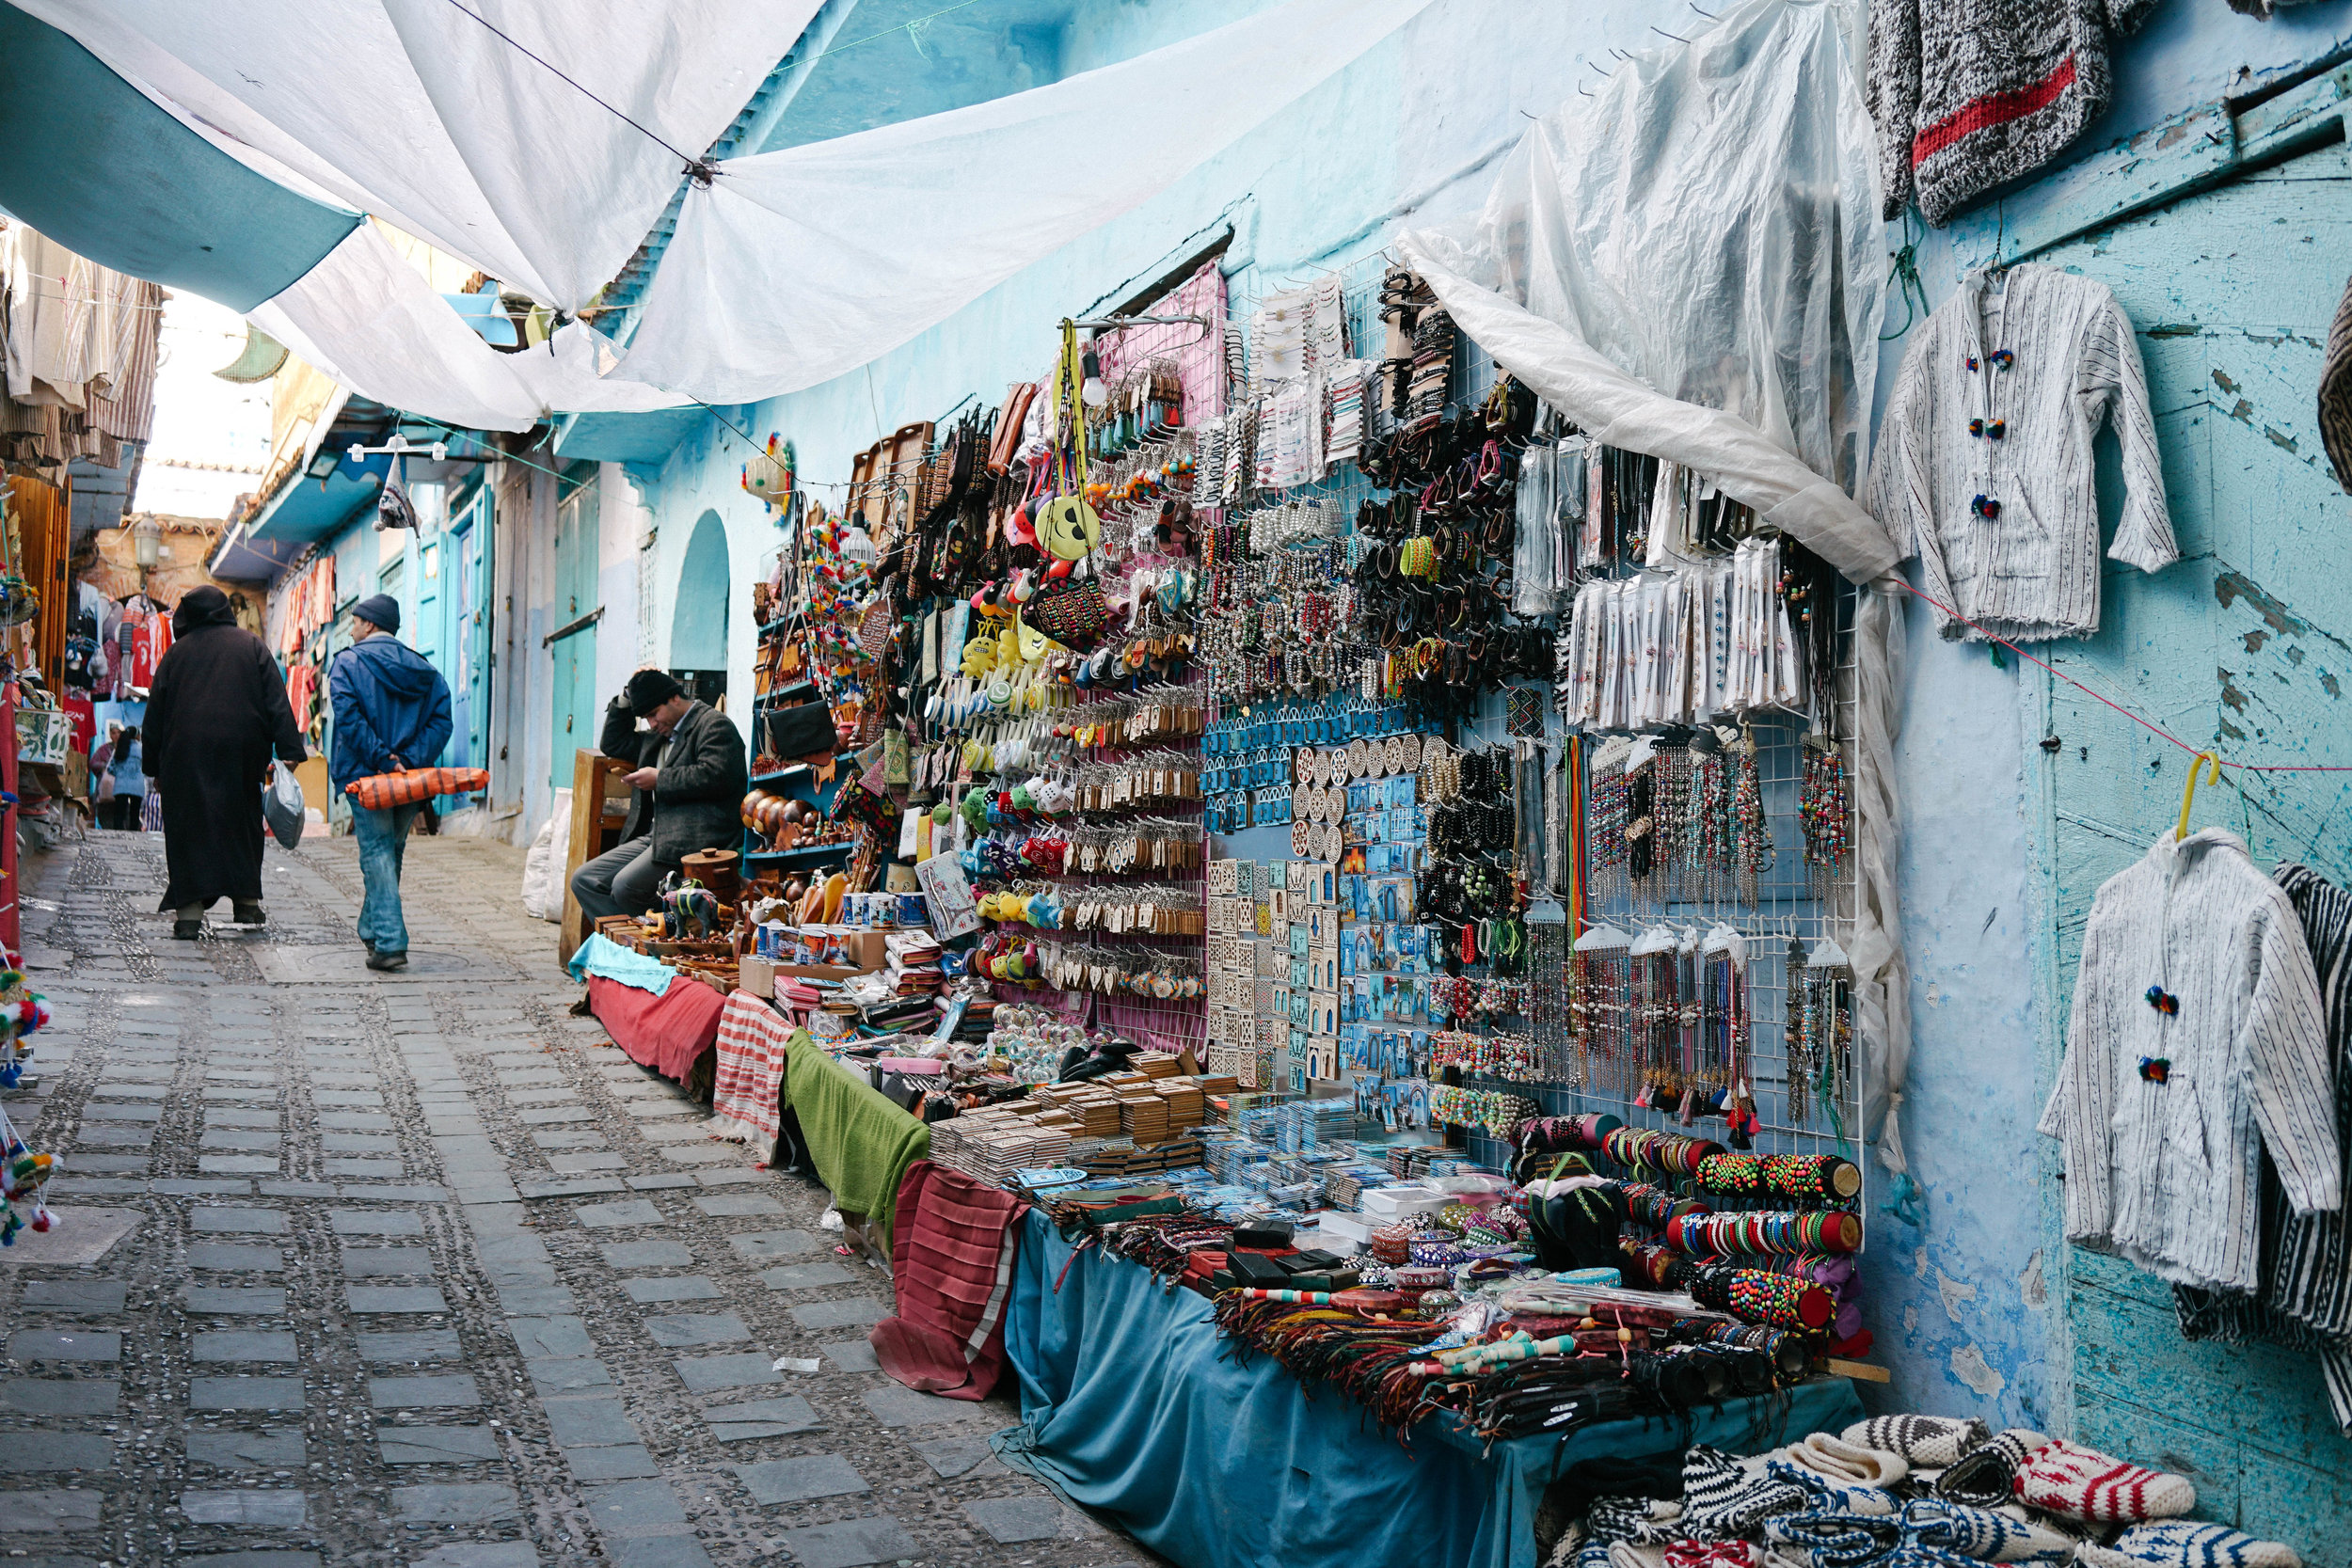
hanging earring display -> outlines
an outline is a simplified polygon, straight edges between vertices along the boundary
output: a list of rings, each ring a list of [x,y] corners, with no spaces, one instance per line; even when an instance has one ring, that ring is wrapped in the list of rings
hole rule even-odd
[[[1834,890],[1846,873],[1851,843],[1850,806],[1842,754],[1834,742],[1810,733],[1803,749],[1804,768],[1799,810],[1804,841],[1804,856],[1814,897],[1826,901],[1834,896]]]

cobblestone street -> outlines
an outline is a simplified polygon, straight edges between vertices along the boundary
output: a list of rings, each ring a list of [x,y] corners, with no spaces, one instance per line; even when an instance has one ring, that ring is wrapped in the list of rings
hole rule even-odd
[[[0,1254],[0,1291],[12,1323],[0,1393],[0,1557],[63,1568],[184,1560],[230,1568],[400,1564],[480,1568],[605,1561],[638,1568],[718,1564],[1016,1563],[1065,1568],[1149,1559],[990,1454],[987,1436],[1015,1419],[1009,1383],[980,1406],[912,1392],[876,1371],[865,1330],[887,1311],[887,1274],[834,1253],[820,1188],[754,1168],[744,1147],[707,1138],[701,1110],[610,1045],[554,966],[555,928],[519,912],[520,850],[453,837],[411,842],[405,883],[414,967],[396,978],[368,975],[351,927],[361,887],[348,837],[268,851],[266,930],[213,929],[201,942],[175,942],[153,907],[162,879],[160,835],[100,833],[24,867],[25,946],[56,1021],[38,1040],[37,1082],[4,1103],[30,1141],[65,1158],[51,1198],[63,1223]],[[817,1360],[816,1371],[772,1370],[782,1355]]]

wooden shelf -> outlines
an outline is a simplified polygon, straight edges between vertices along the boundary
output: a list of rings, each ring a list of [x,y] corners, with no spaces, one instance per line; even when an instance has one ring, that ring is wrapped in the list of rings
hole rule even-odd
[[[808,764],[800,763],[791,765],[780,770],[754,777],[749,780],[750,786],[756,787],[788,779],[797,774],[812,773],[813,769]]]

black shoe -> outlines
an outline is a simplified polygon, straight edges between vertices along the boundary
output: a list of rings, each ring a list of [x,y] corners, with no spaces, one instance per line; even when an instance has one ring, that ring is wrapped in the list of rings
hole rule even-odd
[[[249,904],[242,901],[232,901],[232,918],[235,923],[246,926],[261,926],[265,924],[266,916],[265,907],[258,901]]]
[[[173,935],[175,940],[192,941],[199,939],[205,923],[200,918],[193,920],[174,919]]]
[[[389,973],[406,968],[408,955],[404,951],[392,951],[377,950],[372,951],[366,961],[366,967],[373,971]]]

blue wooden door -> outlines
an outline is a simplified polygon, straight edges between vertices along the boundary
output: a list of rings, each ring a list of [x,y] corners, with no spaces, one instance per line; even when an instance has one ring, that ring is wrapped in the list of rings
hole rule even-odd
[[[2151,386],[2171,517],[2184,560],[2153,577],[2108,562],[2098,636],[2044,650],[2066,673],[2228,760],[2304,765],[2352,765],[2352,725],[2343,690],[2352,673],[2352,510],[2318,440],[2314,399],[2329,325],[2352,270],[2352,210],[2342,199],[2352,166],[2339,143],[2091,231],[2033,258],[2107,283],[2134,322]],[[2308,1561],[2352,1561],[2352,1447],[2333,1426],[2316,1358],[2259,1342],[2241,1347],[2183,1339],[2169,1285],[2121,1259],[2069,1249],[2066,1304],[2077,1435],[2101,1449],[2186,1472],[2199,1489],[2199,1514],[2297,1545]],[[2090,905],[2102,882],[2138,858],[2177,819],[2189,755],[2079,690],[2038,674],[2048,717],[2041,766],[2048,888],[2058,961],[2045,1062],[2056,1062]],[[2352,775],[2239,772],[2199,794],[2192,828],[2224,826],[2246,839],[2258,866],[2299,859],[2341,885],[2352,885]],[[2102,495],[2110,536],[2122,492],[2111,436],[2103,439]]]
[[[414,560],[411,578],[414,587],[412,618],[415,648],[449,678],[441,601],[445,535],[417,540],[411,546]]]
[[[598,608],[599,509],[594,465],[582,465],[583,474],[564,480],[564,498],[559,505],[555,557],[555,594],[549,631],[561,633],[554,644],[551,784],[559,788],[572,785],[576,751],[596,747],[598,705],[595,689],[596,626],[577,624]]]
[[[448,760],[451,767],[486,766],[487,664],[489,605],[486,545],[494,536],[492,497],[485,486],[459,511],[440,542],[442,583],[440,590],[442,667],[451,686],[453,701],[453,741]]]

